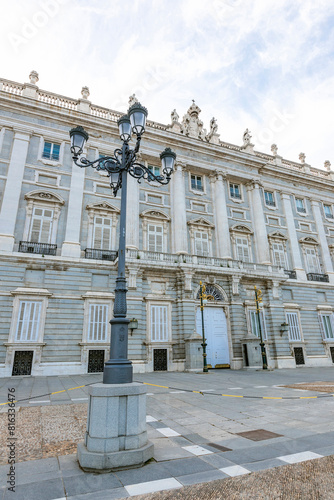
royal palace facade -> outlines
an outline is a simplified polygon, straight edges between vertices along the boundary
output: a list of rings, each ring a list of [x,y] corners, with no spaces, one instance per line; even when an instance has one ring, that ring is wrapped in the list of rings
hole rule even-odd
[[[128,316],[131,320],[129,333],[129,356],[136,372],[160,370],[179,371],[201,369],[202,324],[199,295],[202,281],[210,298],[203,311],[208,365],[236,369],[261,367],[260,330],[264,340],[269,367],[332,366],[334,359],[334,271],[334,174],[328,161],[323,169],[310,167],[301,153],[300,163],[284,160],[273,144],[270,155],[255,151],[247,129],[239,146],[223,142],[218,134],[216,121],[212,118],[208,134],[199,118],[200,108],[193,102],[181,121],[174,109],[169,126],[149,121],[142,142],[140,160],[157,176],[161,170],[159,153],[168,145],[177,155],[175,170],[168,186],[128,178],[126,256]],[[88,132],[87,156],[90,160],[112,153],[120,144],[117,121],[122,114],[91,104],[88,87],[83,87],[81,98],[77,100],[40,90],[37,72],[32,72],[28,83],[22,84],[0,79],[0,280],[0,376],[80,374],[102,370],[104,360],[109,359],[110,321],[112,317],[117,261],[120,193],[114,198],[104,171],[80,168],[73,164],[70,151],[69,129],[81,124]],[[254,285],[262,291],[263,306],[257,314]]]

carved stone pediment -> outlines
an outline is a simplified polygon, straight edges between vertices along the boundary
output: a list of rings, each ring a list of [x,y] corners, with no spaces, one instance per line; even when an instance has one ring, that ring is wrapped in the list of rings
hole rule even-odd
[[[253,234],[253,232],[248,226],[240,224],[239,224],[232,226],[230,229],[231,232],[240,232],[249,234]]]
[[[63,198],[57,194],[55,193],[43,190],[37,190],[39,191],[34,191],[26,194],[25,199],[29,201],[40,202],[44,202],[55,203],[59,205],[63,205],[65,202]]]
[[[183,117],[181,125],[181,132],[188,137],[192,137],[204,140],[207,134],[206,130],[203,127],[203,122],[199,118],[199,114],[202,110],[195,104],[194,100],[187,112]]]
[[[170,220],[170,218],[167,214],[162,211],[158,210],[151,210],[150,209],[143,211],[140,215],[140,217],[147,218],[151,218],[163,220]]]
[[[203,226],[201,227],[212,228],[212,229],[215,227],[214,224],[213,224],[204,218],[202,217],[200,218],[191,220],[187,222],[188,225]]]
[[[317,245],[319,244],[317,240],[315,238],[311,237],[304,237],[299,240],[300,243],[309,244]]]
[[[268,237],[270,238],[274,238],[287,240],[288,239],[285,235],[278,231],[276,231],[274,232],[269,234]]]
[[[113,206],[113,205],[106,201],[102,201],[104,202],[99,202],[87,205],[86,208],[89,211],[97,211],[101,210],[102,211],[106,211],[116,213],[120,213],[120,210],[116,207]]]

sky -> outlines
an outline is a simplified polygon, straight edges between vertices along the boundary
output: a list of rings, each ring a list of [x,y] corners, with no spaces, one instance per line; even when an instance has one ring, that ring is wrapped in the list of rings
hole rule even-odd
[[[306,153],[306,163],[321,169],[327,159],[334,165],[333,133],[334,128],[334,4],[331,0],[72,0],[14,0],[2,3],[0,23],[1,49],[1,77],[21,83],[28,82],[31,69],[39,73],[38,85],[41,89],[79,99],[82,86],[89,86],[91,103],[123,112],[127,112],[129,96],[134,93],[149,110],[148,118],[164,124],[170,123],[171,110],[176,109],[181,120],[194,99],[201,110],[200,117],[208,131],[211,117],[216,117],[221,140],[241,146],[245,128],[250,129],[255,150],[271,154],[271,144],[278,144],[278,154],[287,159],[298,162],[300,152]]]

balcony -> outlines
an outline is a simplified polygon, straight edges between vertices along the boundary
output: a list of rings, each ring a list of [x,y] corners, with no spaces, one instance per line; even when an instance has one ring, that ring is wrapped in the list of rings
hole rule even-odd
[[[297,276],[296,271],[292,270],[288,270],[284,269],[285,274],[288,275],[289,280],[290,279],[297,279]]]
[[[29,253],[47,255],[56,255],[57,249],[57,245],[55,244],[40,243],[24,241],[20,241],[18,252]]]
[[[296,208],[297,212],[302,213],[306,213],[306,209],[303,207],[298,207]]]
[[[85,251],[85,258],[88,259],[105,260],[110,261],[114,261],[117,259],[118,253],[117,251],[108,250],[96,249],[86,248]]]
[[[276,207],[276,204],[274,200],[265,200],[265,205],[267,206]]]
[[[329,282],[329,278],[327,274],[315,273],[309,273],[307,275],[307,279],[310,281]]]

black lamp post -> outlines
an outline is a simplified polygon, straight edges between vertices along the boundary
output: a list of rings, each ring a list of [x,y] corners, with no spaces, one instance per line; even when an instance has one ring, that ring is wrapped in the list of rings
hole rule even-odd
[[[203,348],[203,372],[206,373],[208,372],[207,361],[206,347],[207,345],[205,337],[204,316],[204,307],[207,302],[206,287],[204,283],[203,285],[201,280],[200,283],[200,289],[199,293],[200,303],[201,316],[202,324],[202,344],[201,344]]]
[[[118,121],[120,137],[123,142],[122,148],[114,150],[113,156],[105,156],[91,162],[83,156],[84,146],[89,137],[87,132],[80,126],[70,130],[71,144],[71,151],[74,163],[82,168],[91,166],[97,170],[106,170],[110,179],[110,185],[115,197],[122,187],[121,196],[120,227],[118,261],[118,275],[116,281],[114,309],[113,319],[110,320],[111,328],[110,360],[105,363],[103,384],[114,384],[131,383],[133,379],[132,372],[132,364],[128,357],[128,325],[130,320],[126,318],[127,309],[126,298],[127,289],[125,271],[126,235],[126,213],[127,173],[138,180],[156,181],[163,185],[168,184],[173,171],[176,154],[168,147],[160,154],[163,175],[156,176],[144,165],[136,162],[136,155],[139,151],[141,138],[145,130],[147,114],[147,109],[137,102],[130,107],[127,115],[122,116]],[[132,150],[128,144],[131,139],[131,133],[136,134],[136,145]]]
[[[262,329],[261,324],[260,313],[261,307],[259,306],[263,306],[262,301],[262,292],[259,288],[259,291],[255,285],[254,287],[255,293],[256,311],[258,323],[259,332],[260,336],[260,342],[262,359],[263,369],[267,369],[267,359],[264,341],[263,340]]]

